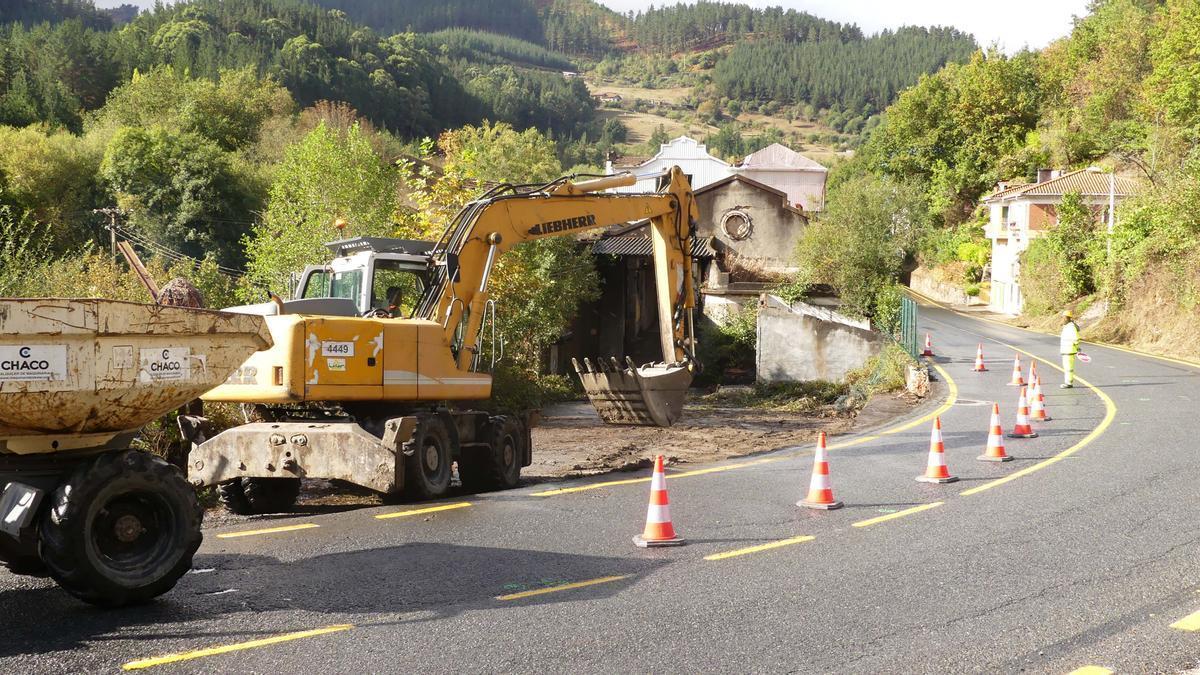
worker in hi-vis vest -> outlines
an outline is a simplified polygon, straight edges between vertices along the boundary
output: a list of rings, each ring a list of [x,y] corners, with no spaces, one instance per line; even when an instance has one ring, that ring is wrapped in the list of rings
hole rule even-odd
[[[1072,311],[1063,311],[1063,325],[1060,337],[1060,351],[1062,358],[1064,377],[1064,383],[1059,386],[1062,388],[1072,388],[1073,386],[1075,364],[1080,345],[1079,326],[1074,322]]]

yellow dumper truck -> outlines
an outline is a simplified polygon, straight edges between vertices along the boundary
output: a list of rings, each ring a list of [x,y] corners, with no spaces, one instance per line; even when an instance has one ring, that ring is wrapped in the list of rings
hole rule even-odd
[[[0,560],[16,573],[49,574],[69,593],[89,603],[112,606],[142,602],[170,590],[189,568],[201,540],[201,507],[183,473],[156,456],[130,448],[139,428],[223,383],[252,353],[272,346],[270,333],[261,317],[193,309],[93,299],[0,299]]]

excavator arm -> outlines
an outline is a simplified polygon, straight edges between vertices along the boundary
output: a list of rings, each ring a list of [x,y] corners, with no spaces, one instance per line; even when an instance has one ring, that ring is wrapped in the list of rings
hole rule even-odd
[[[433,253],[435,272],[417,315],[442,323],[446,346],[457,346],[458,369],[469,369],[476,355],[479,334],[489,296],[488,281],[497,259],[517,244],[643,220],[649,220],[656,276],[656,291],[663,364],[637,367],[627,360],[619,363],[614,355],[577,368],[591,399],[606,422],[668,425],[678,418],[694,364],[691,312],[694,307],[691,248],[691,237],[699,214],[687,178],[677,166],[666,174],[668,181],[659,193],[605,193],[600,190],[633,184],[637,179],[630,173],[577,183],[563,180],[535,188],[490,194],[467,205],[446,230]]]

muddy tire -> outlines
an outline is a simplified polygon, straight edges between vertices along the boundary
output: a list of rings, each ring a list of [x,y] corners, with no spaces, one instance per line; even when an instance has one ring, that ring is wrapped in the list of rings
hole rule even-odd
[[[49,496],[49,504],[39,524],[39,554],[50,574],[68,593],[88,603],[111,607],[142,603],[169,591],[191,567],[193,555],[201,543],[202,512],[194,491],[179,470],[157,457],[134,450],[103,454],[79,468]]]
[[[469,468],[470,486],[484,489],[510,489],[518,486],[525,453],[526,436],[524,427],[518,418],[506,416],[495,416],[490,421],[489,450],[476,458]]]
[[[421,419],[414,431],[412,439],[403,446],[404,453],[412,455],[405,457],[404,495],[410,499],[434,499],[444,496],[450,487],[452,454],[449,435],[440,418],[435,416],[426,416]]]
[[[300,478],[237,478],[217,485],[218,499],[227,510],[240,515],[252,515],[287,512],[292,510],[298,498],[301,485]]]

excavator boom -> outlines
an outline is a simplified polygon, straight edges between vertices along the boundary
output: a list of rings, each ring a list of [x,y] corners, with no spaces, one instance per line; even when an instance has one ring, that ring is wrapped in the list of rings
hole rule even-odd
[[[464,368],[476,357],[477,339],[488,298],[487,279],[497,257],[518,243],[642,220],[649,221],[655,267],[662,361],[640,366],[625,358],[619,362],[615,354],[574,364],[586,392],[602,418],[609,423],[669,426],[680,416],[695,364],[692,354],[691,313],[694,307],[691,238],[698,212],[687,178],[678,167],[664,173],[665,187],[659,193],[643,194],[600,193],[604,189],[632,185],[638,180],[630,173],[577,183],[561,181],[545,189],[490,196],[467,205],[447,230],[433,252],[439,271],[417,313],[444,325],[448,344],[457,342],[459,365]]]

